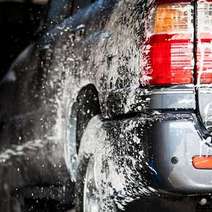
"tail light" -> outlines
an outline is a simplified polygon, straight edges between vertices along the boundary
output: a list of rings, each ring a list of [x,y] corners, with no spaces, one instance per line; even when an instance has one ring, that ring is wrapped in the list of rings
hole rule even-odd
[[[151,85],[168,85],[189,84],[193,83],[193,71],[195,66],[194,55],[194,47],[193,43],[194,39],[194,9],[191,1],[163,0],[156,0],[157,5],[153,16],[152,31],[146,43],[143,52],[144,61],[146,61],[142,68],[142,72],[141,83],[145,84],[146,78]],[[210,33],[212,30],[212,1],[208,1],[200,0],[198,6],[198,39],[197,64],[196,64],[199,82],[204,83],[212,83],[212,47],[211,49],[212,37]]]
[[[143,70],[141,81],[148,78],[150,84],[155,85],[167,85],[188,84],[192,83],[193,79],[193,41],[192,43],[193,35],[193,12],[191,3],[187,1],[170,1],[158,1],[153,17],[153,30],[148,40],[145,44],[146,51],[144,57],[146,57],[146,63]]]

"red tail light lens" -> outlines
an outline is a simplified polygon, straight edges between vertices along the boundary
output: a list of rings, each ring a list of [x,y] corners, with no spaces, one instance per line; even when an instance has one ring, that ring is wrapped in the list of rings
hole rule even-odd
[[[167,35],[156,35],[151,37],[150,42],[150,49],[149,58],[151,66],[152,71],[148,74],[150,78],[150,83],[156,85],[168,85],[187,84],[192,83],[193,57],[193,49],[192,51],[193,46],[191,40],[186,36],[181,36],[175,35],[171,35],[165,34]]]

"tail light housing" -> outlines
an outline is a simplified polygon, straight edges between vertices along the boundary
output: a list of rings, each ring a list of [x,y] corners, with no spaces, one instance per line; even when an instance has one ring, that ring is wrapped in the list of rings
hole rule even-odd
[[[159,86],[164,86],[184,84],[190,84],[194,82],[193,76],[195,76],[193,72],[196,67],[197,71],[197,82],[207,84],[212,82],[212,34],[209,32],[212,32],[212,1],[199,0],[198,7],[198,24],[197,31],[198,29],[197,42],[197,56],[196,54],[197,62],[194,58],[194,20],[194,9],[191,1],[163,0],[157,0],[152,19],[152,30],[149,34],[149,36],[144,44],[144,48],[142,48],[142,70],[141,83],[144,84],[148,83],[149,84]]]

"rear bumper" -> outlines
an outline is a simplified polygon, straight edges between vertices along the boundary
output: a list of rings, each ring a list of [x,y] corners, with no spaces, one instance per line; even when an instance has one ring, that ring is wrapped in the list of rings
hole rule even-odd
[[[212,192],[212,170],[199,170],[194,168],[192,164],[192,157],[196,155],[212,155],[212,149],[202,137],[198,127],[198,123],[196,122],[195,117],[191,115],[189,119],[178,119],[176,115],[169,119],[164,119],[154,123],[152,127],[148,131],[148,137],[149,141],[152,145],[152,150],[153,158],[151,162],[152,171],[152,180],[154,185],[160,190],[164,190],[170,192],[191,194],[200,193]]]

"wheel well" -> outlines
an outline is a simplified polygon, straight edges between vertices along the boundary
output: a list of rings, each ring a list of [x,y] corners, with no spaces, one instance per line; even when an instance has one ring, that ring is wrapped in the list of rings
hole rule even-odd
[[[81,89],[78,94],[75,109],[77,111],[75,111],[77,122],[76,136],[77,146],[77,150],[78,150],[81,138],[85,129],[86,128],[89,121],[95,116],[99,114],[101,114],[98,92],[94,85],[90,84]]]

